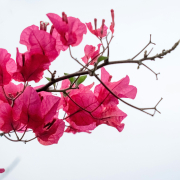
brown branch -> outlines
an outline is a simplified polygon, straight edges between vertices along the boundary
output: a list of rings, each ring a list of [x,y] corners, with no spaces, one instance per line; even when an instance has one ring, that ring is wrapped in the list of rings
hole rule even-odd
[[[157,81],[158,79],[158,75],[161,73],[156,73],[146,65],[143,63],[141,63],[138,67],[141,65],[142,65],[148,69],[155,74],[156,78]]]
[[[105,62],[97,66],[97,69],[101,69],[100,68],[108,65],[119,64],[124,64],[131,63],[138,64],[144,61],[149,60],[155,60],[157,58],[161,58],[175,49],[178,45],[180,41],[178,41],[178,42],[174,44],[174,46],[170,49],[166,51],[163,51],[163,53],[158,54],[154,56],[143,58],[139,60],[134,60],[132,61],[131,59],[125,60],[115,61],[111,61],[107,63],[105,63]],[[50,87],[52,84],[63,80],[66,79],[76,76],[86,75],[90,73],[87,71],[79,71],[71,74],[69,74],[65,76],[59,77],[48,83],[42,87],[37,89],[36,91],[38,92],[43,91],[47,91],[48,87]],[[51,92],[53,92],[52,90]]]
[[[151,42],[151,33],[150,35],[150,39],[148,44],[138,53],[130,60],[133,60],[140,54],[151,44],[157,45],[156,44]]]

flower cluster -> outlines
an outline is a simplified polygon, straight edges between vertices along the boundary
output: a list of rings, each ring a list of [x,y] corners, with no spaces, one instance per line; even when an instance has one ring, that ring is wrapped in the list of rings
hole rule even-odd
[[[105,20],[103,18],[101,27],[97,29],[97,19],[94,19],[95,25],[95,30],[90,22],[85,24],[81,22],[78,18],[68,17],[63,11],[62,17],[52,13],[46,14],[52,23],[49,34],[47,30],[48,23],[40,21],[40,28],[35,25],[31,25],[23,30],[20,37],[20,43],[27,47],[27,52],[20,53],[17,47],[16,61],[12,60],[10,54],[4,49],[0,49],[0,130],[5,137],[13,141],[20,141],[27,142],[36,139],[43,145],[57,144],[64,132],[71,133],[85,132],[89,133],[101,124],[105,124],[114,127],[120,132],[124,129],[123,119],[128,115],[118,108],[118,98],[129,98],[134,99],[136,95],[137,91],[136,87],[129,85],[129,77],[127,76],[116,82],[111,82],[112,76],[106,71],[104,67],[101,68],[101,83],[95,86],[93,91],[91,90],[94,84],[86,86],[82,84],[87,76],[70,77],[63,80],[59,91],[54,88],[55,92],[60,92],[60,97],[51,93],[48,88],[40,91],[38,87],[31,87],[28,83],[32,81],[39,82],[43,77],[44,71],[49,69],[52,62],[59,56],[61,51],[67,50],[70,46],[74,47],[79,45],[83,39],[83,35],[87,33],[87,29],[101,41],[97,46],[97,51],[95,46],[91,45],[86,45],[84,49],[85,55],[80,63],[85,63],[82,67],[82,71],[88,69],[89,64],[93,66],[94,70],[92,70],[91,75],[94,75],[95,67],[100,61],[105,59],[102,55],[105,50],[101,40],[105,37],[107,39],[107,32],[108,28],[105,24]],[[31,131],[35,134],[35,137],[29,140],[23,140],[26,132]],[[114,31],[114,11],[111,10],[112,21],[110,28],[112,39]],[[49,80],[52,85],[58,81],[54,81],[55,73],[50,72],[52,76]],[[10,139],[6,134],[15,133],[17,140]],[[60,109],[65,112],[65,116],[60,119],[59,114]],[[113,96],[108,90],[109,88],[117,97]],[[18,85],[13,83],[12,80],[20,82]],[[103,53],[99,52],[103,46]]]

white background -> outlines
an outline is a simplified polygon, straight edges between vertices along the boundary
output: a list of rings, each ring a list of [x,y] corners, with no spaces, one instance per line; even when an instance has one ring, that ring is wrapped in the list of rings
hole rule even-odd
[[[129,115],[124,121],[125,125],[125,129],[120,133],[114,128],[103,125],[94,130],[91,135],[83,133],[75,135],[71,134],[64,134],[57,145],[47,146],[47,147],[40,144],[35,140],[26,144],[10,142],[4,138],[0,138],[0,167],[5,168],[7,172],[0,175],[0,179],[7,180],[107,180],[179,180],[180,178],[180,61],[180,46],[174,51],[163,58],[145,63],[156,72],[160,72],[159,79],[157,82],[154,74],[142,67],[137,71],[137,65],[116,65],[106,68],[113,77],[112,81],[116,81],[122,78],[126,75],[129,75],[132,85],[136,86],[138,90],[136,100],[126,100],[139,107],[153,107],[163,96],[163,101],[159,104],[158,108],[161,113],[152,117],[125,105],[120,102],[119,108]],[[148,50],[154,47],[151,55],[159,53],[164,49],[170,49],[180,38],[180,0],[153,0],[149,1],[145,0],[83,0],[0,0],[0,48],[6,48],[15,60],[16,50],[18,46],[23,53],[27,48],[19,44],[20,35],[23,29],[33,24],[38,25],[40,21],[48,21],[46,13],[56,13],[60,15],[64,10],[68,16],[78,17],[82,22],[93,22],[94,17],[98,19],[98,26],[100,26],[103,18],[106,20],[105,24],[109,27],[111,20],[110,9],[114,9],[115,13],[115,31],[113,40],[110,49],[110,60],[122,60],[131,58],[136,54],[148,43],[150,34],[152,34],[152,40],[157,46],[151,45]],[[79,65],[74,62],[70,57],[68,51],[61,53],[57,60],[52,63],[51,70],[57,70],[60,77],[65,72],[71,73],[80,69]],[[99,43],[96,37],[88,32],[80,46],[72,48],[73,55],[79,59],[84,56],[84,47],[87,43],[95,46]],[[86,85],[96,81],[92,78],[87,78]],[[45,84],[47,80],[43,80],[38,84]],[[143,57],[142,53],[137,59]],[[34,135],[30,133],[27,138]],[[8,174],[8,168],[12,169]],[[45,76],[50,76],[47,72]]]

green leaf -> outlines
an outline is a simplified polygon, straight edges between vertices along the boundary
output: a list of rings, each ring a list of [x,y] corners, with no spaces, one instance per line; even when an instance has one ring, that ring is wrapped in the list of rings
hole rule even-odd
[[[83,82],[84,82],[87,77],[87,75],[83,75],[85,76],[80,76],[76,82],[76,84],[77,86]]]
[[[108,59],[108,57],[102,56],[101,55],[98,59],[97,63],[98,61],[98,63],[104,60]]]
[[[71,83],[71,84],[75,81],[75,77],[70,77],[72,78],[68,78]],[[68,75],[68,73],[64,73],[64,75]]]
[[[49,81],[51,81],[51,78],[47,77],[44,77]]]

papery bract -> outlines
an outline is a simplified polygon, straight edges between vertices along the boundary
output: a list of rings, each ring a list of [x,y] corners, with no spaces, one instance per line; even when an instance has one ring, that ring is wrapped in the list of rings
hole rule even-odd
[[[16,58],[17,68],[16,72],[13,75],[13,79],[20,82],[32,81],[33,79],[35,82],[39,82],[42,78],[44,73],[44,70],[49,69],[50,63],[50,62],[47,57],[47,56],[39,54],[32,54],[29,52],[27,52],[24,54],[19,53],[18,48],[17,50],[17,54]]]
[[[12,114],[12,107],[7,103],[0,102],[0,107],[1,105],[0,112],[0,130],[6,133],[8,133],[12,130],[17,130],[19,128],[20,124],[19,122],[15,121],[14,120]]]
[[[15,120],[20,122],[28,126],[26,127],[31,128],[33,129],[39,126],[43,123],[43,119],[41,119],[41,112],[39,108],[41,107],[41,101],[39,96],[35,89],[29,86],[28,86],[22,94],[16,100],[13,107],[13,116]]]
[[[110,82],[112,75],[111,77],[107,71],[106,71],[104,67],[102,68],[101,69],[101,77],[102,81],[106,84],[108,88],[120,98],[129,98],[134,99],[135,97],[137,92],[137,88],[131,85],[129,85],[129,81],[130,81],[128,76],[116,82]],[[112,103],[118,104],[118,102],[117,98],[112,95],[102,84],[100,84],[96,86],[94,92],[99,102],[105,101],[103,102],[107,104],[114,102]]]
[[[102,117],[104,120],[105,121],[101,121],[97,120],[97,126],[101,124],[106,124],[114,127],[120,132],[123,130],[124,126],[125,125],[121,123],[122,121],[127,115],[117,107],[118,103],[119,103],[117,98],[112,95],[102,84],[100,84],[96,86],[94,91],[95,95],[96,96],[99,103],[103,106]],[[129,77],[127,76],[124,78],[116,82],[110,82],[112,77],[112,76],[108,75],[110,74],[105,70],[104,66],[102,69],[101,67],[101,79],[104,84],[115,94],[120,98],[130,98],[134,99],[136,95],[137,91],[137,88],[131,85],[129,85]]]
[[[65,20],[58,15],[53,13],[48,13],[47,15],[50,20],[52,23],[54,27],[60,35],[60,40],[64,46],[63,48],[66,49],[71,45],[72,46],[76,46],[80,44],[83,38],[83,34],[86,34],[87,32],[86,26],[77,18],[72,17],[68,17],[64,14],[66,16],[66,20]]]
[[[110,126],[115,127],[120,133],[124,128],[124,123],[123,125],[122,120],[128,115],[126,114],[122,111],[115,105],[111,105],[113,106],[104,106],[102,113],[102,120],[97,120],[97,124],[96,124],[97,126],[102,124],[106,124]]]
[[[56,40],[56,49],[58,52],[59,54],[60,50],[64,51],[68,49],[68,46],[65,46],[62,42],[60,36],[60,35],[54,27],[52,34],[52,38],[53,36]]]
[[[20,39],[20,43],[26,45],[28,50],[33,54],[41,54],[47,56],[50,61],[50,62],[54,60],[59,55],[60,51],[59,46],[58,48],[56,44],[56,39],[54,38],[48,33],[46,31],[40,30],[39,29],[37,26],[33,25],[28,27],[22,31]],[[55,48],[57,47],[57,49]]]
[[[34,30],[39,30],[39,27],[34,25],[30,26],[24,29],[21,34],[20,37],[20,42],[19,43],[27,46],[28,51],[30,51],[31,45],[29,41],[29,38],[31,34]]]
[[[94,65],[95,61],[96,63],[99,56],[100,46],[103,44],[98,44],[98,46],[97,44],[98,48],[95,52],[95,47],[91,45],[86,45],[84,49],[85,55],[85,56],[80,59],[84,60],[82,61],[87,64],[89,59],[91,58],[91,62],[90,65]]]
[[[79,85],[79,89],[71,90],[69,93],[70,98],[67,96],[62,99],[64,103],[62,103],[63,107],[63,109],[67,114],[68,118],[66,118],[66,121],[70,124],[71,128],[75,129],[76,132],[88,132],[92,130],[96,127],[96,123],[95,121],[100,115],[100,113],[101,109],[99,108],[95,111],[90,114],[86,111],[92,112],[99,104],[96,98],[91,90],[90,90],[93,85],[86,86],[80,85]],[[66,132],[70,132],[68,129]]]
[[[11,80],[11,74],[7,71],[7,67],[6,66],[8,62],[9,61],[13,59],[10,59],[11,55],[7,52],[7,50],[0,48],[0,86],[7,85]]]
[[[50,122],[46,124],[43,125],[43,127],[38,127],[40,128],[36,129],[35,133],[40,144],[41,143],[43,145],[48,145],[57,144],[61,136],[63,135],[64,131],[65,125],[64,121],[63,121],[59,119],[53,119],[52,122]]]
[[[60,97],[55,96],[51,95],[47,95],[43,97],[42,95],[41,98],[42,96],[41,102],[42,100],[40,109],[41,113],[41,117],[44,121],[44,123],[49,123],[52,119],[56,113],[57,111],[58,106],[60,101]]]

